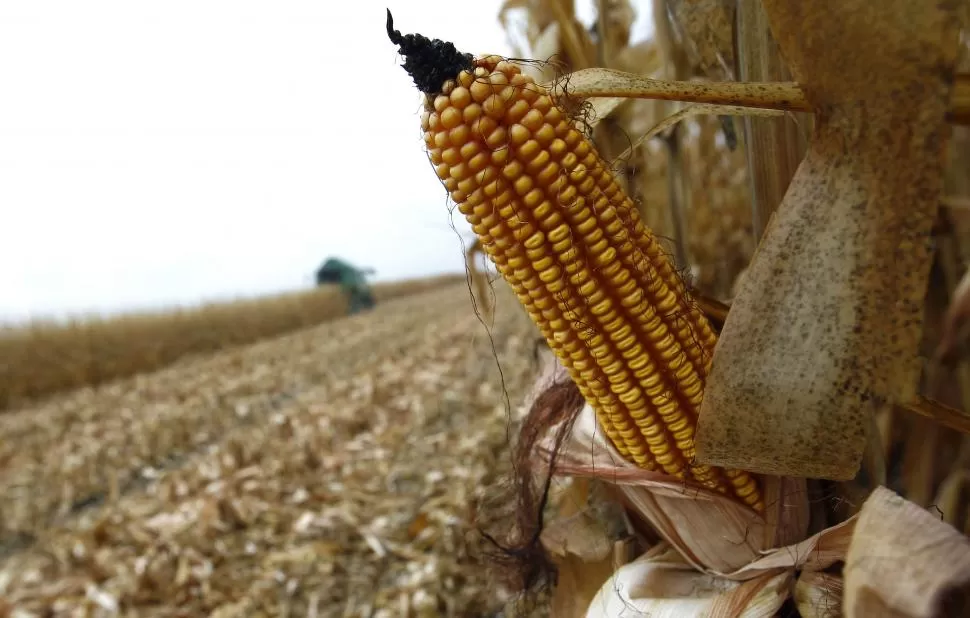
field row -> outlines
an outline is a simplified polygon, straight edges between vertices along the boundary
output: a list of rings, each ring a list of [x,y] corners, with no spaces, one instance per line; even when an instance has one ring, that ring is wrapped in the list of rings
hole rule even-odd
[[[238,350],[180,364],[155,374],[0,418],[5,458],[0,504],[16,506],[2,515],[8,542],[19,535],[21,546],[7,545],[8,556],[0,568],[0,596],[20,609],[41,613],[78,603],[142,615],[400,615],[405,605],[413,615],[481,615],[484,607],[501,607],[501,600],[469,555],[477,506],[494,488],[498,473],[507,468],[507,411],[492,340],[512,403],[519,402],[533,375],[529,351],[531,325],[514,301],[506,298],[489,338],[470,309],[466,288],[461,285],[391,303],[372,312]]]
[[[440,309],[442,317],[467,312],[468,298],[452,288],[379,306],[373,313],[351,317],[250,346],[194,358],[157,372],[54,398],[34,407],[0,415],[0,512],[0,546],[30,535],[77,509],[125,487],[210,442],[236,426],[260,423],[303,388],[343,382],[389,353],[410,350],[432,325],[415,327],[415,320],[431,319],[433,309]]]
[[[156,370],[188,355],[226,349],[316,325],[346,315],[348,302],[336,286],[326,286],[295,293],[272,297],[211,304],[187,310],[127,315],[102,319],[82,319],[66,323],[38,321],[19,327],[0,329],[0,410],[22,406],[39,397]],[[376,285],[373,290],[378,303],[451,284],[464,277],[446,276]]]

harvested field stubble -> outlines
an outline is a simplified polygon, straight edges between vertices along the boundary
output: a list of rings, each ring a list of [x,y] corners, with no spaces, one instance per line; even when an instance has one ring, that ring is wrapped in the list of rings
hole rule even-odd
[[[75,320],[67,323],[38,321],[23,326],[0,328],[0,410],[28,404],[30,400],[54,393],[101,383],[159,369],[187,355],[217,351],[312,326],[346,315],[347,305],[344,295],[334,285],[279,296],[209,304],[198,308],[166,312],[124,315],[105,319],[96,318]],[[461,276],[447,275],[436,277],[375,285],[373,289],[377,303],[461,281]]]
[[[469,307],[468,289],[460,285],[382,305],[373,312],[204,359],[177,364],[162,372],[47,402],[45,406],[0,417],[3,469],[0,571],[0,609],[22,609],[34,615],[75,607],[132,610],[143,616],[244,615],[390,616],[485,615],[502,608],[499,596],[468,552],[477,538],[472,529],[477,506],[507,469],[508,412],[491,342]],[[493,338],[512,403],[519,402],[534,373],[529,363],[532,326],[507,292],[499,291]]]

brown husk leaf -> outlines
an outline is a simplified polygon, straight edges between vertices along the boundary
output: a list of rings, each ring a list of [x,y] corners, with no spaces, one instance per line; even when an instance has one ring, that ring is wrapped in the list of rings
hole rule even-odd
[[[698,462],[772,474],[845,480],[855,477],[865,445],[870,416],[884,404],[909,401],[916,395],[922,305],[930,263],[929,238],[942,189],[941,166],[947,132],[945,116],[964,5],[892,0],[877,5],[863,0],[807,5],[767,0],[764,6],[783,55],[816,113],[816,130],[810,147],[748,270],[716,349],[701,411],[696,441]],[[849,63],[844,51],[857,50]]]
[[[934,515],[881,486],[875,490],[859,513],[844,569],[845,586],[844,611],[848,618],[880,615],[909,618],[965,615],[970,609],[970,540]]]

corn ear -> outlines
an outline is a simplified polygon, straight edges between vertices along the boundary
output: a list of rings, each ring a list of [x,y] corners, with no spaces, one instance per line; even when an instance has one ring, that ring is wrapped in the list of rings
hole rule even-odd
[[[757,509],[765,507],[756,480],[748,473],[692,464],[694,431],[716,337],[704,314],[696,307],[657,239],[644,226],[634,205],[596,149],[546,90],[513,64],[496,55],[476,59],[449,52],[446,64],[456,70],[438,86],[409,70],[427,96],[421,123],[428,152],[437,174],[478,237],[484,249],[526,309],[595,412],[608,437],[622,455],[643,468],[683,478],[732,496]],[[430,59],[398,38],[410,65],[428,66]]]

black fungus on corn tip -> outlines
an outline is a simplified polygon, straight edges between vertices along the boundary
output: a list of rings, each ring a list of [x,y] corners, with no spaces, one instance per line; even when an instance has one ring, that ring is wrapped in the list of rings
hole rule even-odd
[[[438,95],[446,81],[455,78],[462,70],[470,70],[473,66],[473,55],[460,53],[452,43],[437,39],[431,40],[419,34],[402,35],[399,31],[393,29],[392,13],[387,9],[387,33],[391,42],[398,46],[399,53],[406,58],[403,67],[413,79],[415,84],[420,91],[430,96]]]

